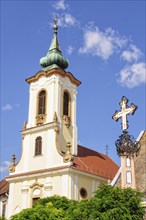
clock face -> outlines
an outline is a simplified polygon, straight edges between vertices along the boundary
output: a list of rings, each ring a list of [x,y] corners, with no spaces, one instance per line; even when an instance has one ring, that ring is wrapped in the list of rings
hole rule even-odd
[[[41,189],[38,188],[34,189],[33,194],[34,195],[36,196],[40,194],[40,190]]]

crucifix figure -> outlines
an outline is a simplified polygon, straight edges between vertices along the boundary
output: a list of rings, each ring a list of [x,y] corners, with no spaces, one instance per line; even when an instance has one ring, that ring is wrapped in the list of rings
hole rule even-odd
[[[132,116],[138,107],[132,103],[128,108],[127,104],[129,100],[125,97],[123,96],[119,104],[121,107],[121,111],[115,111],[114,116],[113,114],[112,119],[115,119],[113,120],[118,121],[119,118],[122,118],[122,129],[123,131],[128,129],[128,124],[127,115],[132,114]]]

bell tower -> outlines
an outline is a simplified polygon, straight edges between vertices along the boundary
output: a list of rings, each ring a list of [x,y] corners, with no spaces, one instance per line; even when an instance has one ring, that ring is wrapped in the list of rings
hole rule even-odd
[[[48,52],[45,57],[40,59],[40,63],[42,70],[38,72],[33,76],[26,79],[26,81],[29,85],[29,100],[28,123],[25,122],[22,131],[22,154],[20,160],[10,172],[14,174],[31,171],[57,167],[62,166],[66,163],[71,162],[74,155],[77,155],[77,136],[76,113],[76,100],[77,88],[80,84],[80,81],[75,78],[70,72],[66,72],[65,70],[68,66],[68,61],[63,57],[57,37],[57,31],[58,27],[55,20],[53,29],[54,31],[52,41]]]

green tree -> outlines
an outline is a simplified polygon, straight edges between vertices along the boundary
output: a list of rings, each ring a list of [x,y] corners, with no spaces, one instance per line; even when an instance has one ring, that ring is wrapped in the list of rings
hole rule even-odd
[[[65,197],[54,196],[38,200],[38,202],[34,204],[33,208],[23,210],[18,214],[12,216],[11,220],[52,220],[93,220],[142,220],[143,218],[144,210],[140,204],[142,195],[138,192],[129,188],[128,189],[114,188],[110,186],[105,185],[101,185],[95,193],[94,197],[89,199],[83,200],[78,202],[76,201],[70,200]]]
[[[95,193],[95,197],[99,206],[99,207],[98,211],[103,214],[101,219],[108,219],[110,216],[110,219],[125,220],[125,219],[130,220],[142,220],[143,218],[144,210],[142,207],[140,202],[142,201],[142,194],[139,192],[130,188],[120,189],[122,188],[116,187],[101,185],[99,191],[98,189]]]

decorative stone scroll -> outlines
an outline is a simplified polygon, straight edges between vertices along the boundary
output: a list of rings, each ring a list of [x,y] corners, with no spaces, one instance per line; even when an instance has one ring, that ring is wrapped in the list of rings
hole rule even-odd
[[[71,153],[71,146],[70,142],[68,142],[66,147],[67,149],[67,150],[64,156],[63,157],[63,161],[66,163],[72,161],[73,161],[73,155]]]
[[[11,161],[12,159],[12,161],[9,167],[9,173],[11,173],[15,172],[15,159],[16,159],[15,155],[12,155]]]

